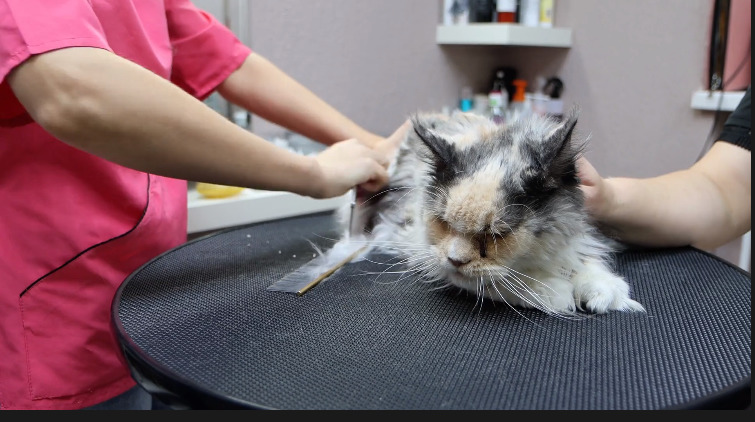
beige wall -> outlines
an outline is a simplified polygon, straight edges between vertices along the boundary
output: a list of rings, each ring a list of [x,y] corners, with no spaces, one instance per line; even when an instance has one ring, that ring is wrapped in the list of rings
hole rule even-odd
[[[436,110],[456,104],[460,90],[465,84],[485,91],[493,68],[504,65],[518,67],[520,75],[532,82],[537,75],[557,75],[565,81],[564,98],[567,104],[578,103],[582,110],[579,128],[583,135],[591,135],[587,156],[603,174],[645,177],[683,168],[693,163],[702,148],[713,121],[713,113],[690,109],[691,94],[704,86],[713,0],[556,0],[555,26],[573,28],[574,42],[570,49],[462,46],[438,46],[435,42],[435,27],[440,21],[441,0],[249,0],[249,45],[353,119],[374,132],[388,134],[410,113],[420,110]],[[276,135],[281,129],[255,118],[252,130],[265,137]],[[727,259],[737,260],[737,244],[718,252]],[[197,0],[198,5],[217,1]]]

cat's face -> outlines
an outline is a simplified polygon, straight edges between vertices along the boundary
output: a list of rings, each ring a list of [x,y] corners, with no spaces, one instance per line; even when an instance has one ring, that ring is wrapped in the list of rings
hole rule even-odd
[[[576,121],[576,112],[562,124],[542,118],[516,122],[509,126],[499,127],[485,118],[472,114],[458,113],[450,118],[414,118],[414,133],[408,142],[425,164],[425,176],[421,184],[422,194],[421,219],[427,251],[434,266],[434,275],[469,290],[480,289],[480,283],[485,284],[511,276],[526,258],[544,252],[543,243],[553,241],[548,235],[565,218],[574,218],[580,211],[582,204],[574,163],[578,149],[572,146],[571,137]]]

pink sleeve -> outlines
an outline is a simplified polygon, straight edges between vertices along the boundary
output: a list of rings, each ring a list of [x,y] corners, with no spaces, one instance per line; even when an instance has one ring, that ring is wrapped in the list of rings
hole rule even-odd
[[[58,0],[54,1],[32,0],[0,0],[0,123],[27,114],[11,91],[6,78],[11,71],[31,56],[62,48],[78,46],[103,48],[112,52],[105,38],[99,21],[88,2],[79,0]]]
[[[74,0],[58,0],[54,1],[34,0],[0,0],[0,83],[4,82],[9,72],[32,55],[66,47],[82,46],[97,47],[110,50],[99,21],[88,1]]]
[[[206,98],[234,71],[239,68],[251,51],[248,47],[241,43],[233,33],[208,13],[198,9],[187,0],[165,0],[169,35],[174,53],[171,81],[192,95],[200,99]]]

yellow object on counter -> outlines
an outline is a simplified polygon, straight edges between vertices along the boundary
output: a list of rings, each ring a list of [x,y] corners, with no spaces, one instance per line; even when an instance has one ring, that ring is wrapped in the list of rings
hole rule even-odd
[[[229,197],[234,196],[242,192],[244,188],[240,187],[222,185],[214,184],[209,183],[197,182],[196,187],[197,192],[203,196],[207,198],[225,198]]]

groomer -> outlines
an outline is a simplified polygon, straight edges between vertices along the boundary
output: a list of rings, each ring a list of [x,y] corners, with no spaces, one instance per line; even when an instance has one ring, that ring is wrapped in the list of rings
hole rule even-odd
[[[116,289],[128,275],[150,259],[186,241],[187,205],[186,180],[291,192],[316,198],[337,197],[357,185],[372,191],[386,183],[386,154],[404,129],[387,139],[368,132],[238,41],[228,29],[186,0],[60,0],[0,0],[0,277],[0,409],[151,408],[151,396],[137,387],[121,357],[110,327],[110,305]],[[273,122],[330,146],[316,157],[305,157],[282,149],[232,124],[200,101],[216,90],[227,100]]]

